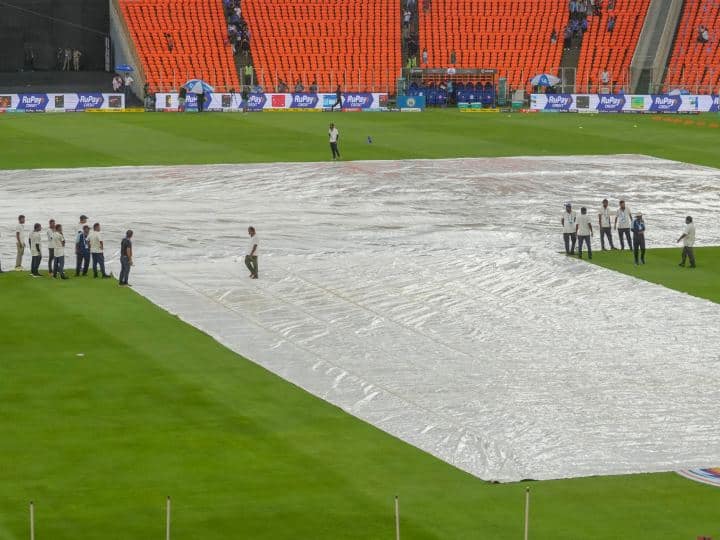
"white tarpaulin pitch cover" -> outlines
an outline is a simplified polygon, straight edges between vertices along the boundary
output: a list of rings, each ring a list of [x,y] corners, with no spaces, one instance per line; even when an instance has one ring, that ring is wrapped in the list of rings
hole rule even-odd
[[[645,213],[649,246],[673,246],[689,213],[695,217],[699,245],[720,245],[720,171],[640,156],[605,156],[169,167],[144,167],[0,172],[1,249],[4,268],[13,265],[13,224],[18,213],[27,214],[29,224],[54,217],[72,231],[81,212],[103,223],[109,258],[116,256],[123,229],[135,229],[136,265],[130,278],[136,291],[266,368],[358,417],[482,479],[508,481],[673,470],[720,463],[720,391],[715,377],[720,367],[720,305],[562,256],[560,218],[565,200],[588,207],[595,223],[600,200],[625,198],[631,210]],[[260,244],[260,280],[250,280],[242,262],[249,223],[257,227]]]

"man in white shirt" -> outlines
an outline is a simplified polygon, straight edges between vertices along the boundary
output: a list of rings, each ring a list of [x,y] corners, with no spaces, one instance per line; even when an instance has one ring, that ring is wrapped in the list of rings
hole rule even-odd
[[[94,223],[92,231],[89,236],[90,252],[92,260],[92,265],[94,278],[98,278],[98,265],[100,268],[102,279],[110,278],[110,275],[106,274],[104,256],[104,243],[101,231],[101,227],[99,223]]]
[[[561,218],[561,222],[563,229],[563,237],[566,253],[568,255],[574,254],[576,242],[576,223],[577,217],[576,212],[573,211],[571,203],[566,203],[564,212]]]
[[[25,221],[25,216],[21,214],[18,218],[18,223],[15,230],[16,242],[16,260],[15,271],[22,271],[22,261],[25,249],[26,242]]]
[[[576,232],[578,240],[578,257],[582,260],[582,253],[583,243],[587,245],[588,258],[592,260],[591,237],[593,234],[590,216],[587,215],[587,208],[582,206],[580,215],[577,219],[576,226]]]
[[[696,263],[694,254],[695,232],[695,226],[693,222],[693,218],[691,216],[687,216],[685,221],[686,225],[683,234],[678,238],[677,242],[683,241],[682,261],[679,265],[681,267],[685,267],[686,259],[689,258],[690,262],[690,268],[696,268]]]
[[[31,252],[31,275],[35,277],[40,277],[39,269],[42,257],[41,250],[41,223],[35,223],[33,231],[30,235],[29,241],[29,245]]]
[[[328,132],[330,145],[332,154],[332,159],[336,160],[340,158],[340,154],[338,148],[339,132],[334,123],[330,123]]]
[[[250,277],[253,279],[258,279],[258,255],[259,239],[254,227],[250,226],[248,229],[248,233],[250,237],[248,244],[247,251],[246,249],[245,263],[250,272]]]
[[[612,236],[611,212],[609,208],[609,204],[607,199],[604,199],[598,214],[598,221],[601,238],[601,249],[606,252],[605,241],[606,236],[612,251],[616,249],[613,244]]]
[[[46,231],[48,250],[48,276],[51,276],[53,272],[54,256],[54,243],[55,221],[54,219],[49,219],[48,230]]]
[[[624,240],[627,239],[628,250],[632,251],[633,250],[630,232],[630,228],[632,223],[632,215],[629,208],[625,206],[625,201],[621,200],[619,203],[619,207],[616,212],[614,223],[614,227],[618,232],[621,248],[621,250],[624,250],[625,246]]]

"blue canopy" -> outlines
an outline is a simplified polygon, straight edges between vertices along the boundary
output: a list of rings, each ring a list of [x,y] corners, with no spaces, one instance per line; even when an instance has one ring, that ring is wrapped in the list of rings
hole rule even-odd
[[[537,86],[548,87],[557,85],[560,81],[559,77],[549,74],[539,74],[534,77],[530,81],[533,86]]]
[[[126,64],[122,64],[115,67],[115,71],[120,72],[133,72],[134,70],[135,69],[131,66]]]
[[[183,85],[189,93],[199,94],[204,93],[210,93],[214,92],[214,88],[210,85],[204,81],[199,79],[190,79]]]

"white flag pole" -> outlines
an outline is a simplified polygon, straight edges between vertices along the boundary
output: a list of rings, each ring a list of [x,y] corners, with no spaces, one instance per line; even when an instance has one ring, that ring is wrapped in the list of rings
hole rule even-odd
[[[529,536],[529,520],[530,498],[530,488],[526,488],[525,505],[525,509],[524,532],[524,540],[528,540]]]
[[[30,530],[30,540],[35,540],[35,534],[34,511],[34,502],[30,500],[29,508]]]
[[[170,540],[171,513],[171,500],[170,496],[168,496],[166,502],[166,540]]]
[[[400,540],[400,525],[399,502],[399,498],[396,494],[395,499],[395,524],[396,540]]]

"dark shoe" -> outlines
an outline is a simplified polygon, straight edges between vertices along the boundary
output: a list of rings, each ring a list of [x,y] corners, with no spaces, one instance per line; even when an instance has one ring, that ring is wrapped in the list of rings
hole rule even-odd
[[[696,265],[691,265],[690,268],[694,268],[692,269],[696,268]]]
[[[67,276],[63,275],[61,277],[62,280],[66,280],[69,279]]]
[[[685,267],[685,264],[683,263],[679,263],[678,266],[681,267]]]

